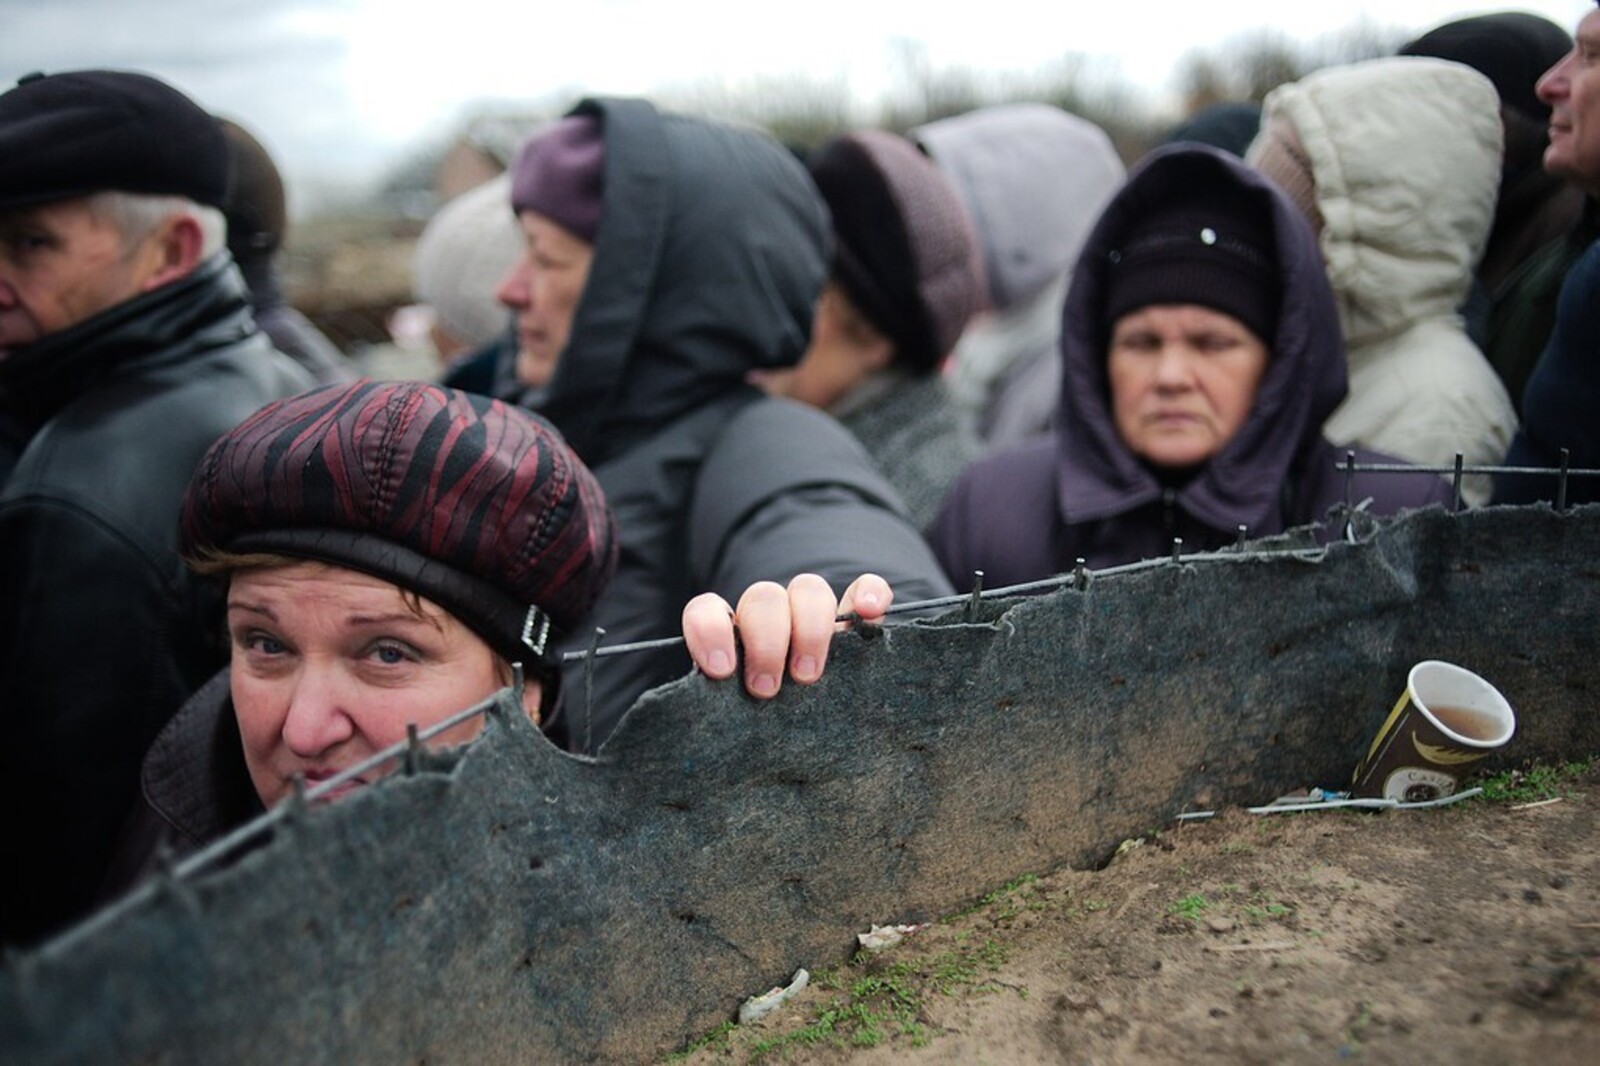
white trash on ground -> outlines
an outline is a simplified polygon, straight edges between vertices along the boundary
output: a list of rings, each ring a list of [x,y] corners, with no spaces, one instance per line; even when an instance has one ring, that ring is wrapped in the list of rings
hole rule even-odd
[[[774,987],[767,992],[750,998],[741,1004],[739,1011],[739,1024],[749,1024],[759,1021],[776,1010],[791,998],[797,995],[807,987],[809,982],[809,972],[803,968],[796,970],[794,978],[787,987]]]

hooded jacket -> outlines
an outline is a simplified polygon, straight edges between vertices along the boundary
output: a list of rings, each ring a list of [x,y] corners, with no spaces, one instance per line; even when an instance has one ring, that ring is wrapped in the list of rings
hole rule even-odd
[[[1321,436],[1320,426],[1346,395],[1345,361],[1333,298],[1309,226],[1285,196],[1251,168],[1216,149],[1181,144],[1151,154],[1106,208],[1079,258],[1063,313],[1061,415],[1055,435],[979,462],[959,480],[930,536],[946,572],[961,586],[980,568],[991,587],[1035,580],[1070,570],[1078,557],[1098,568],[1164,555],[1179,536],[1186,551],[1214,549],[1235,540],[1241,525],[1255,538],[1319,520],[1344,497],[1344,477],[1336,469],[1343,456]],[[1158,204],[1220,184],[1243,188],[1269,218],[1283,287],[1276,330],[1268,345],[1271,358],[1250,413],[1235,437],[1183,484],[1170,484],[1129,450],[1113,423],[1107,373],[1107,344],[1112,323],[1104,315],[1108,258],[1136,222]],[[1414,474],[1357,474],[1352,503],[1370,498],[1376,515],[1447,500],[1447,486],[1436,476]],[[1358,462],[1389,461],[1358,450]]]
[[[912,133],[949,179],[968,210],[981,244],[993,311],[973,321],[954,351],[949,376],[952,392],[989,449],[1008,447],[1046,432],[1054,421],[1060,369],[1057,346],[1066,276],[1097,216],[1126,175],[1124,167],[1106,133],[1089,121],[1044,104],[1024,103],[984,108],[922,126]]]
[[[0,491],[0,708],[8,738],[0,758],[0,785],[7,810],[49,811],[49,817],[13,818],[9,857],[20,874],[7,878],[3,933],[6,942],[29,942],[89,906],[122,822],[134,801],[140,756],[180,703],[224,662],[220,600],[207,585],[190,577],[177,552],[178,515],[184,487],[204,451],[215,438],[268,402],[311,386],[309,377],[272,346],[251,320],[243,279],[226,253],[218,253],[186,276],[12,352],[0,365],[0,387],[26,439]]]
[[[1564,450],[1568,469],[1600,469],[1600,422],[1595,415],[1600,406],[1600,280],[1600,241],[1595,242],[1578,258],[1561,289],[1556,320],[1548,342],[1532,372],[1524,396],[1524,421],[1508,452],[1506,466],[1560,469]],[[1557,502],[1561,486],[1555,475],[1499,475],[1495,503]],[[1600,502],[1600,476],[1570,479],[1565,498],[1568,504]]]
[[[807,348],[814,304],[827,277],[829,224],[824,206],[799,161],[762,133],[659,112],[645,100],[585,100],[575,111],[596,116],[604,138],[602,210],[590,268],[566,347],[537,409],[556,425],[597,476],[617,517],[621,547],[619,572],[591,618],[610,644],[668,636],[680,630],[682,606],[697,592],[717,591],[732,603],[749,584],[815,571],[838,593],[864,570],[884,575],[902,600],[943,594],[949,587],[896,496],[846,429],[822,412],[762,395],[744,380],[750,370],[793,366]],[[642,690],[685,673],[690,661],[680,647],[602,658],[592,670],[571,666],[550,730],[574,750],[594,750]],[[588,647],[590,633],[570,637],[568,650]]]
[[[1399,57],[1330,68],[1273,91],[1266,100],[1264,125],[1286,118],[1302,142],[1315,185],[1316,206],[1322,218],[1321,248],[1338,307],[1349,357],[1350,395],[1330,416],[1324,430],[1332,442],[1378,448],[1417,464],[1450,466],[1459,451],[1467,464],[1499,464],[1516,428],[1515,409],[1496,372],[1467,336],[1460,316],[1494,219],[1501,167],[1502,137],[1498,96],[1489,80],[1467,66],[1429,58]],[[1469,477],[1464,494],[1471,503],[1487,502],[1490,480]]]

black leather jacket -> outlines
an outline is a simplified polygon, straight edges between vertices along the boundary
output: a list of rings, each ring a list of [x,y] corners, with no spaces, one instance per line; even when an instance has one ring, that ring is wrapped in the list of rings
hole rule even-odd
[[[311,387],[309,376],[270,346],[251,318],[241,276],[224,252],[179,281],[134,298],[0,359],[0,421],[13,445],[0,450],[0,674],[0,800],[11,857],[0,909],[0,940],[26,944],[58,928],[91,905],[122,823],[135,802],[141,757],[165,721],[224,661],[218,591],[190,577],[177,552],[177,520],[182,494],[196,463],[213,440],[267,402]]]

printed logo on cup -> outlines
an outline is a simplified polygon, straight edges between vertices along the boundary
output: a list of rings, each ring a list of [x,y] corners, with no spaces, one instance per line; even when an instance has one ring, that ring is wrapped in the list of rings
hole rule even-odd
[[[1436,659],[1417,663],[1409,673],[1406,688],[1352,775],[1352,791],[1355,795],[1388,798],[1404,802],[1420,802],[1454,794],[1466,769],[1509,741],[1515,730],[1515,714],[1506,699],[1493,685],[1467,669]]]

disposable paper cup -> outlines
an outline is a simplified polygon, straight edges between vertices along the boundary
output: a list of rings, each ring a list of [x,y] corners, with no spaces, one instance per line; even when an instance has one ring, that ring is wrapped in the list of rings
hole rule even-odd
[[[1494,686],[1473,672],[1443,661],[1429,660],[1417,663],[1409,673],[1406,689],[1356,768],[1352,780],[1353,795],[1389,798],[1404,802],[1426,801],[1454,794],[1468,768],[1508,742],[1515,731],[1515,715],[1508,701]]]

